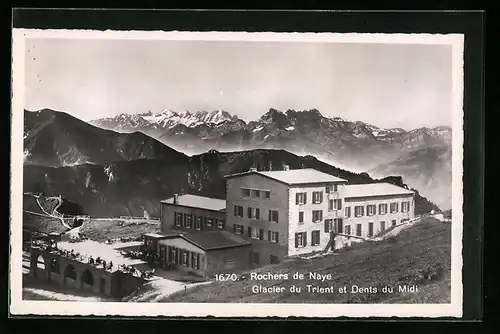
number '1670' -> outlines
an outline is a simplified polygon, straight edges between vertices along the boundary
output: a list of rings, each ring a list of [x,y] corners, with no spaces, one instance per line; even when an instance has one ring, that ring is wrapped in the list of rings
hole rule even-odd
[[[237,281],[238,278],[236,274],[232,273],[234,274],[215,274],[215,280],[218,281],[222,282],[227,281]]]

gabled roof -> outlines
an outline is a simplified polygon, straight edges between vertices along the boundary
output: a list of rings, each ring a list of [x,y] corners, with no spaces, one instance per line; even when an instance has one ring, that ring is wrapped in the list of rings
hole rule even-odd
[[[186,233],[180,233],[172,235],[165,236],[163,239],[181,238],[190,243],[206,251],[220,249],[244,246],[248,246],[252,243],[227,231],[221,230],[215,230],[213,231],[194,232]]]
[[[410,190],[388,183],[372,183],[368,184],[364,184],[346,185],[344,189],[344,198],[362,197],[366,197],[388,195],[410,195],[415,193]]]
[[[183,206],[203,209],[215,211],[222,211],[226,209],[226,200],[219,199],[200,196],[194,195],[186,194],[178,196],[178,205]],[[173,204],[174,200],[174,197],[161,201],[161,203]]]
[[[342,179],[322,172],[315,169],[309,168],[304,169],[297,169],[278,171],[250,171],[242,173],[237,174],[227,175],[226,178],[236,177],[251,174],[256,174],[264,176],[289,185],[319,183],[342,182],[347,182],[347,180]]]

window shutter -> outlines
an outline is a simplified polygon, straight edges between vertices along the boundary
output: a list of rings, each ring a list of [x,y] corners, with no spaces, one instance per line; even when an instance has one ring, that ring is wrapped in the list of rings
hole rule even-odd
[[[254,209],[256,210],[256,219],[260,219],[260,209],[258,208]]]
[[[271,231],[268,231],[268,241],[271,241]]]
[[[307,246],[307,233],[304,232],[303,234],[304,246]]]
[[[234,216],[237,216],[238,214],[237,210],[237,206],[235,204],[234,209]]]
[[[197,256],[197,269],[200,269],[200,254],[195,255]]]
[[[250,227],[247,228],[247,233],[248,237],[251,237],[252,235],[252,228]]]
[[[319,216],[320,216],[319,220],[322,220],[323,218],[323,212],[321,209],[319,212]]]
[[[268,220],[271,221],[272,221],[272,212],[273,211],[269,210],[269,214],[268,217],[269,215]]]
[[[337,209],[341,210],[342,208],[342,199],[337,200],[339,201],[339,208]]]
[[[276,242],[279,243],[279,233],[277,233],[276,236]]]
[[[236,233],[236,224],[233,224],[233,232]]]
[[[307,202],[307,193],[303,193],[304,199],[304,204],[308,203]]]
[[[298,248],[298,243],[299,235],[297,232],[295,235],[295,248]]]
[[[296,196],[296,204],[299,204],[299,193],[297,193]]]
[[[326,185],[325,189],[326,193],[330,193],[330,189],[329,185]]]
[[[324,225],[324,232],[327,233],[329,232],[328,225],[328,220],[325,220]]]
[[[259,238],[260,240],[264,240],[264,231],[263,229],[259,229]]]
[[[279,221],[279,213],[280,212],[276,211],[276,220],[275,220],[277,224]]]
[[[319,203],[322,203],[323,201],[323,192],[321,192],[319,193],[320,197],[319,195],[320,198]]]
[[[248,218],[252,218],[252,209],[253,208],[249,207],[247,209]]]

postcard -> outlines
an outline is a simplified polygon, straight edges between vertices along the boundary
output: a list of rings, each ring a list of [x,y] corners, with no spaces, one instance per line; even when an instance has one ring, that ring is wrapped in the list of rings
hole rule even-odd
[[[12,150],[10,304],[12,315],[94,315],[196,317],[458,317],[462,316],[463,144],[463,34],[278,33],[49,30],[13,29]]]

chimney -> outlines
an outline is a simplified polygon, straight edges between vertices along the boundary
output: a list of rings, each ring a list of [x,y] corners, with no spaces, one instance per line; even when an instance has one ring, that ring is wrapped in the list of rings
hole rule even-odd
[[[289,169],[289,165],[283,165],[283,169],[284,171],[288,171]]]
[[[257,168],[253,167],[248,170],[251,172],[256,172],[257,170]]]
[[[178,205],[179,203],[179,196],[178,194],[174,194],[173,200],[173,204]]]

